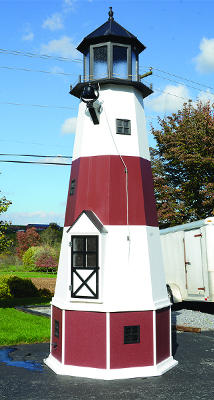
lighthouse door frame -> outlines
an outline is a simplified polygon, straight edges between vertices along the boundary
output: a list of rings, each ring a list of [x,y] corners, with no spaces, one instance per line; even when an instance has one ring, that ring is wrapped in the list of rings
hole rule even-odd
[[[72,235],[71,238],[71,298],[98,299],[99,295],[99,235]],[[80,244],[79,250],[75,245],[75,242]],[[91,241],[92,246],[90,249],[90,242]],[[85,290],[88,294],[84,294]]]

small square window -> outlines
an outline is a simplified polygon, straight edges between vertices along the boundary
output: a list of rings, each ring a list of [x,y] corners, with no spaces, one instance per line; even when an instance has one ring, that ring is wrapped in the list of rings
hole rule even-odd
[[[59,338],[59,321],[58,320],[54,320],[54,336],[58,338]]]
[[[136,326],[124,326],[124,344],[140,343],[140,326],[138,325]]]
[[[116,119],[116,133],[119,134],[127,135],[131,135],[131,122],[130,120],[120,119]]]
[[[74,195],[75,191],[76,184],[76,180],[74,179],[72,179],[71,182],[70,186],[70,190],[69,194],[72,195]]]

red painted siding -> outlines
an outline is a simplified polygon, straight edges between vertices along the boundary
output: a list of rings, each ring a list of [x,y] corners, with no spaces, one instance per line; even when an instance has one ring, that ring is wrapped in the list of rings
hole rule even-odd
[[[65,226],[71,226],[83,210],[92,210],[98,217],[104,225],[126,225],[126,176],[122,162],[118,156],[95,156],[93,157],[85,157],[75,160],[72,165],[70,183],[72,179],[76,179],[76,187],[74,195],[68,194],[65,222]],[[123,156],[124,161],[128,169],[129,218],[129,225],[138,225],[157,226],[157,217],[152,179],[151,166],[149,161],[138,157]]]
[[[58,308],[53,306],[52,311],[52,339],[51,354],[57,359],[61,362],[62,360],[62,310],[61,310]],[[59,323],[59,337],[57,337],[54,335],[55,331],[55,321],[56,319]]]
[[[157,363],[159,363],[164,360],[168,358],[170,355],[170,309],[168,308],[163,308],[165,309],[157,310],[156,315],[156,351]]]
[[[100,368],[106,368],[106,314],[104,313],[77,311],[65,311],[65,364],[78,366]]]
[[[110,315],[110,368],[114,369],[117,368],[121,368],[145,366],[149,366],[153,365],[153,311],[145,311],[143,312],[134,312],[112,313]],[[124,326],[130,326],[140,325],[140,343],[124,344]]]

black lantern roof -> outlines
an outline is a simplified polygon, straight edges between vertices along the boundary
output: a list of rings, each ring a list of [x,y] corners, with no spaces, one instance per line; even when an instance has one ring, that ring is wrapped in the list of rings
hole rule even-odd
[[[146,47],[138,40],[136,36],[135,36],[124,28],[114,20],[112,8],[110,6],[109,16],[108,20],[102,25],[95,30],[84,38],[82,42],[78,45],[77,49],[84,54],[90,44],[96,44],[111,41],[127,44],[130,44],[135,47],[136,51],[139,53],[143,51]]]

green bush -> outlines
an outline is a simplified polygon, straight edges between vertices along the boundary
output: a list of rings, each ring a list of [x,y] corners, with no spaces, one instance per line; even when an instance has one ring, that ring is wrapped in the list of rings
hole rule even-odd
[[[51,246],[38,246],[36,247],[30,247],[24,254],[22,258],[23,264],[26,270],[31,271],[39,271],[37,270],[49,272],[50,271],[56,271],[57,269],[60,249],[59,246],[49,247]]]
[[[0,298],[4,298],[5,299],[10,297],[14,298],[35,297],[40,296],[40,294],[38,290],[35,285],[34,285],[30,279],[23,279],[16,276],[11,276],[7,277],[5,276],[1,278],[0,279]]]
[[[16,276],[12,276],[8,278],[7,283],[9,287],[11,295],[16,298],[33,297],[35,297],[39,295],[38,289],[36,287],[32,282],[30,279],[23,279]]]
[[[8,277],[0,277],[0,299],[6,299],[12,297],[9,286],[8,285]]]
[[[23,254],[22,259],[23,264],[26,269],[26,270],[31,271],[35,271],[36,269],[35,263],[36,261],[36,257],[37,255],[40,251],[41,247],[39,246],[34,246],[32,247],[31,247]]]

